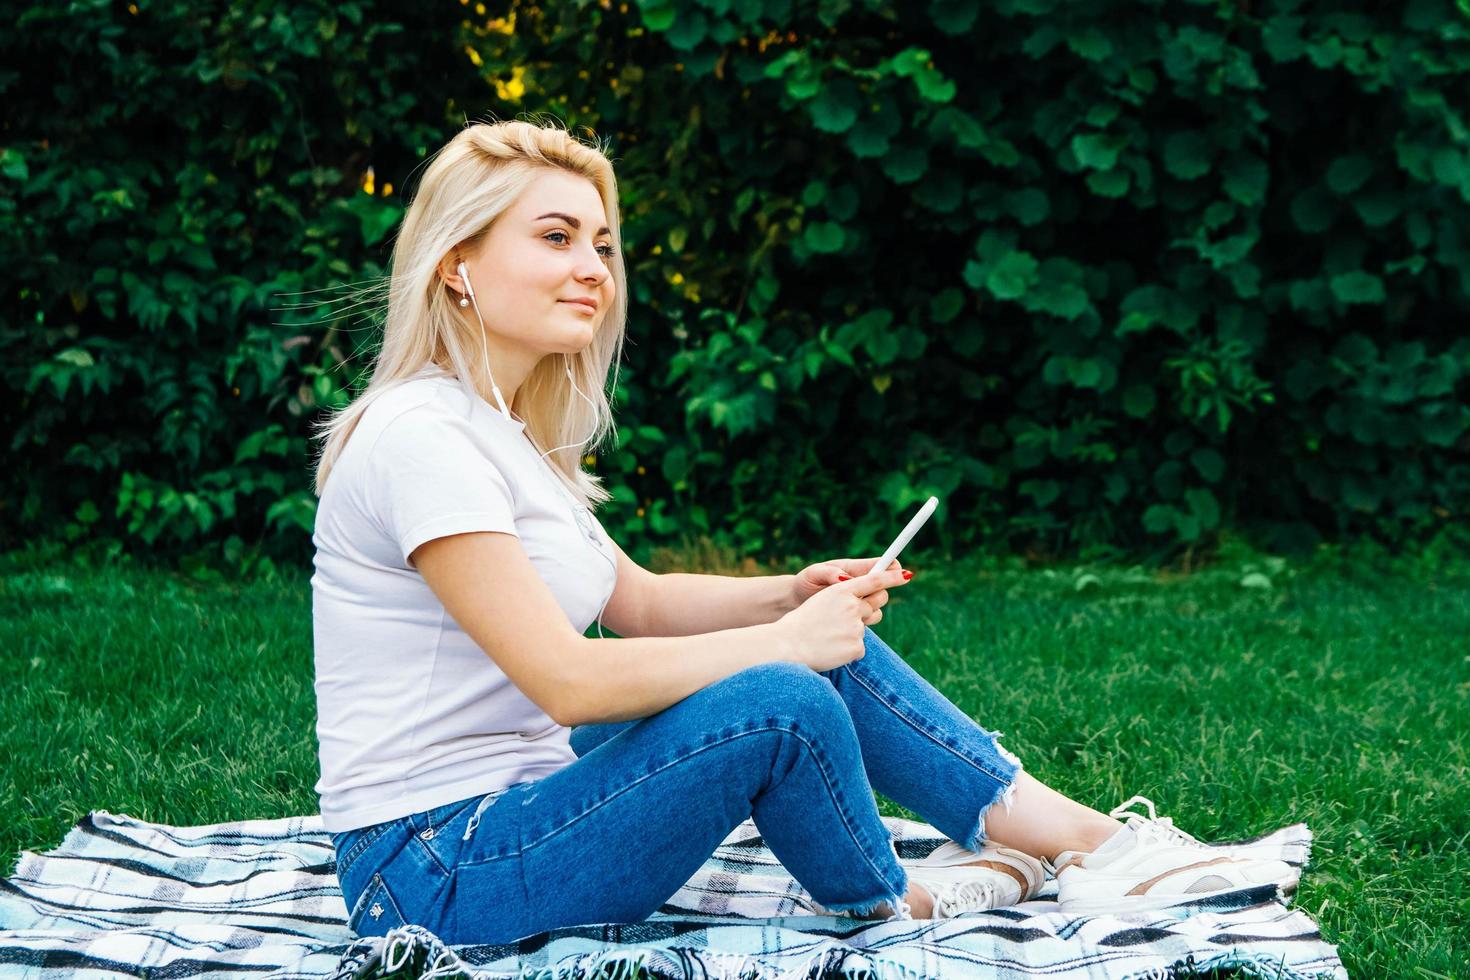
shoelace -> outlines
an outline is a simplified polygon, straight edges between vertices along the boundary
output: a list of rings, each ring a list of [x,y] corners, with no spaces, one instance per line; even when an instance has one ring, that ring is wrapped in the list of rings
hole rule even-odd
[[[1178,844],[1186,844],[1196,846],[1205,846],[1198,839],[1175,827],[1171,818],[1157,816],[1155,806],[1151,800],[1141,796],[1135,796],[1109,812],[1109,816],[1116,819],[1126,819],[1128,825],[1134,829],[1134,833],[1147,840]],[[1136,813],[1128,813],[1129,808],[1140,802],[1147,806],[1148,818]]]
[[[919,878],[918,883],[931,893],[934,899],[933,918],[948,917],[959,912],[993,908],[997,906],[996,889],[992,881],[977,879],[955,883],[946,883],[943,887],[925,882]]]

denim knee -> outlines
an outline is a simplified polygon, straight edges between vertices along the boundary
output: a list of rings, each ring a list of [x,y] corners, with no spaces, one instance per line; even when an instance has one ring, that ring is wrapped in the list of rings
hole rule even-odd
[[[804,727],[819,730],[840,719],[850,721],[846,705],[829,680],[806,665],[781,661],[758,664],[731,675],[717,685],[721,695],[732,704],[726,717],[759,718],[801,723]]]
[[[710,685],[695,693],[729,702],[730,706],[721,708],[717,716],[723,721],[739,718],[800,718],[818,730],[833,719],[823,720],[827,713],[847,714],[845,706],[827,678],[804,665],[781,661],[759,664],[740,671]],[[579,759],[644,718],[617,722],[585,724],[573,727],[569,735],[570,746]]]

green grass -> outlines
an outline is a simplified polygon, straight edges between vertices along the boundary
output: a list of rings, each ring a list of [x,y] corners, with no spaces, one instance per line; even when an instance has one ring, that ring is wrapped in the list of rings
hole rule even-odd
[[[1394,562],[1379,556],[1325,554],[1305,563],[1233,552],[1186,576],[1120,567],[1057,566],[1037,569],[985,558],[953,563],[914,561],[915,581],[896,593],[877,631],[938,688],[1006,741],[1037,777],[1104,811],[1136,793],[1150,797],[1183,828],[1206,839],[1237,838],[1305,820],[1317,834],[1314,858],[1297,896],[1356,977],[1456,977],[1465,975],[1470,937],[1470,787],[1467,783],[1470,710],[1470,566],[1447,561]],[[48,850],[89,810],[100,809],[178,825],[316,812],[309,569],[247,583],[144,569],[124,560],[65,558],[59,546],[0,556],[0,649],[4,649],[0,749],[5,761],[0,839],[11,872],[19,849]],[[885,799],[885,814],[916,817]]]

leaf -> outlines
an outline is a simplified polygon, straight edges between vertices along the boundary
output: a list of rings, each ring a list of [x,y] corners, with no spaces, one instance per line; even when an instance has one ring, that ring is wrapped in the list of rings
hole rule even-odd
[[[1052,503],[1060,496],[1061,486],[1058,482],[1047,480],[1029,480],[1022,483],[1018,489],[1020,493],[1032,497],[1038,507],[1043,509]]]
[[[1401,212],[1403,200],[1399,193],[1387,191],[1355,196],[1352,203],[1355,211],[1364,224],[1370,227],[1381,227],[1398,217]]]
[[[364,195],[357,195],[355,209],[360,222],[362,238],[366,245],[377,245],[403,215],[403,209],[396,203],[381,203]]]
[[[1103,62],[1113,54],[1113,46],[1107,35],[1098,27],[1089,27],[1081,31],[1067,36],[1067,43],[1070,49],[1085,60],[1095,62]]]
[[[677,18],[665,35],[670,47],[678,51],[685,52],[692,52],[708,34],[709,22],[703,10],[685,8],[680,11]]]
[[[1207,447],[1201,447],[1193,451],[1190,456],[1190,461],[1205,480],[1212,483],[1218,482],[1224,474],[1226,465],[1223,456],[1215,450]]]
[[[951,80],[947,79],[940,73],[936,71],[925,71],[915,76],[915,82],[921,96],[928,101],[938,103],[947,103],[953,100],[957,92],[957,85]]]
[[[846,240],[846,235],[842,226],[833,222],[820,221],[811,223],[806,227],[803,237],[805,244],[814,252],[825,254],[836,253],[842,249]]]
[[[920,182],[914,191],[914,199],[925,207],[938,213],[954,213],[964,201],[965,188],[959,176],[951,170],[944,170],[928,180]]]
[[[856,157],[867,159],[880,157],[887,153],[890,147],[889,137],[878,128],[859,123],[848,134],[847,139],[849,147]]]
[[[1278,15],[1267,20],[1262,30],[1262,41],[1268,55],[1278,63],[1290,62],[1300,58],[1305,50],[1305,45],[1301,37],[1301,31],[1305,21],[1304,17]]]
[[[1038,281],[1038,263],[1029,253],[1022,251],[1015,251],[1006,255],[990,267],[985,282],[986,288],[999,299],[1015,299],[1025,294],[1028,289]]]
[[[892,57],[889,62],[892,72],[897,76],[906,78],[923,71],[931,59],[931,53],[926,49],[910,47],[899,52]]]
[[[55,360],[83,369],[93,367],[95,362],[91,354],[83,348],[74,347],[59,352],[54,356]]]
[[[1121,151],[1129,144],[1129,139],[1126,135],[1105,133],[1091,133],[1074,136],[1071,142],[1071,148],[1078,161],[1085,167],[1105,171],[1112,170],[1116,164]]]
[[[898,184],[911,183],[923,175],[928,167],[927,153],[921,145],[903,145],[891,151],[881,159],[881,166],[885,173]]]
[[[648,30],[656,33],[666,31],[673,25],[676,14],[675,7],[670,4],[662,4],[656,2],[645,5],[640,4],[639,8],[643,25]]]
[[[970,30],[979,14],[980,6],[979,0],[932,0],[929,10],[930,17],[938,28],[948,34],[957,36],[966,34]]]
[[[764,66],[762,73],[765,78],[773,79],[782,78],[787,70],[804,62],[806,57],[805,48],[791,48]],[[645,18],[649,8],[642,8]]]
[[[1214,495],[1210,490],[1201,488],[1193,488],[1185,492],[1185,499],[1189,504],[1192,514],[1199,523],[1200,527],[1205,530],[1213,529],[1218,526],[1220,517],[1219,505]]]
[[[1239,585],[1243,588],[1254,590],[1270,590],[1273,586],[1272,580],[1264,574],[1257,571],[1246,573],[1240,580]]]
[[[1074,320],[1086,313],[1090,306],[1090,298],[1083,287],[1075,283],[1043,280],[1041,284],[1032,290],[1030,295],[1035,299],[1034,307],[1066,320]]]
[[[29,173],[27,162],[21,153],[13,147],[0,148],[0,173],[7,179],[19,181],[28,181]]]
[[[1177,511],[1171,506],[1164,504],[1155,504],[1146,509],[1142,519],[1143,526],[1149,533],[1160,534],[1166,533],[1174,528]]]
[[[1470,426],[1470,409],[1465,406],[1442,403],[1437,403],[1421,408],[1420,432],[1425,440],[1431,444],[1442,447],[1453,446]]]
[[[1089,358],[1081,359],[1067,358],[1067,371],[1068,377],[1072,384],[1080,388],[1096,388],[1101,380],[1103,375],[1101,365],[1095,359]]]
[[[1344,304],[1374,304],[1384,302],[1386,295],[1383,280],[1379,277],[1361,270],[1356,270],[1333,276],[1330,282],[1332,293]]]
[[[1148,416],[1155,408],[1157,401],[1157,397],[1153,389],[1147,385],[1141,384],[1136,384],[1125,389],[1122,400],[1124,409],[1131,417],[1142,418]]]
[[[1222,169],[1224,190],[1228,196],[1245,206],[1254,206],[1264,202],[1269,180],[1269,171],[1264,161],[1250,154],[1238,153],[1227,159]]]
[[[1147,330],[1156,325],[1161,325],[1182,335],[1193,329],[1200,317],[1200,309],[1180,294],[1163,286],[1150,284],[1133,289],[1122,301],[1118,310],[1125,316],[1115,331],[1115,335],[1122,336],[1129,333]]]
[[[820,130],[830,133],[842,133],[848,131],[857,121],[861,95],[856,85],[851,79],[842,78],[825,85],[817,96],[809,105],[814,124]]]
[[[1354,192],[1367,182],[1373,172],[1373,163],[1366,155],[1356,153],[1338,157],[1327,170],[1326,180],[1328,187],[1340,196],[1346,196]]]
[[[1360,333],[1353,333],[1342,338],[1334,347],[1332,353],[1333,357],[1355,367],[1366,367],[1378,359],[1378,348],[1372,339]]]
[[[949,323],[957,316],[964,304],[964,293],[959,289],[952,286],[941,291],[931,299],[929,309],[930,319],[936,323]]]
[[[1089,189],[1099,196],[1109,198],[1120,198],[1128,193],[1131,181],[1131,175],[1129,171],[1120,168],[1107,171],[1090,173],[1085,180]]]
[[[1210,170],[1211,145],[1198,131],[1189,130],[1171,134],[1166,140],[1164,146],[1164,168],[1179,179],[1192,180],[1204,176]]]
[[[819,67],[809,61],[802,61],[797,66],[795,71],[785,79],[785,87],[788,95],[798,101],[807,101],[817,96],[824,89]]]
[[[1050,212],[1050,202],[1045,192],[1038,188],[1025,188],[1007,194],[1006,205],[1008,209],[1022,225],[1031,226],[1045,221]]]
[[[1431,157],[1431,169],[1435,179],[1439,182],[1451,187],[1459,187],[1467,175],[1466,155],[1451,146],[1442,146],[1434,151]]]
[[[1172,500],[1178,498],[1183,491],[1183,484],[1185,476],[1184,466],[1180,461],[1171,459],[1164,462],[1158,467],[1154,474],[1153,481],[1154,486],[1159,495],[1165,499]]]

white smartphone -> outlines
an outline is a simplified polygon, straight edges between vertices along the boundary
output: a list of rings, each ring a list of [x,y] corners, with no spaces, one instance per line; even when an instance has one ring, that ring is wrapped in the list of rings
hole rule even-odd
[[[903,529],[868,574],[887,569],[936,509],[938,502],[937,497],[931,496]]]

